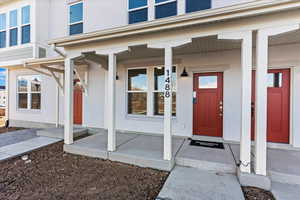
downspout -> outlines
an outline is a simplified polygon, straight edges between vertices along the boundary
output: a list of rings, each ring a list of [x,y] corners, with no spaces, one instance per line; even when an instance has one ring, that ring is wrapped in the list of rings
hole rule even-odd
[[[66,54],[57,48],[55,44],[52,44],[52,48],[56,53],[60,55],[64,58],[66,58]]]
[[[7,67],[6,72],[6,87],[5,85],[6,89],[5,87],[6,92],[5,96],[6,96],[5,102],[6,100],[6,105],[5,114],[6,120],[8,123],[9,117],[9,70]]]
[[[60,127],[59,126],[59,106],[60,108],[59,104],[60,106],[59,96],[60,98],[59,92],[60,94],[60,89],[58,85],[57,84],[56,93],[56,128]]]

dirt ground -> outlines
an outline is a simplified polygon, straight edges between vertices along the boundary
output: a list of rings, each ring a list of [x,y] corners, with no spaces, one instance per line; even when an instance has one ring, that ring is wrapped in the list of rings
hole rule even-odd
[[[246,200],[275,200],[275,199],[271,192],[266,191],[258,188],[252,187],[243,187],[243,190],[245,197]]]
[[[11,200],[21,199],[24,200],[33,200],[37,199],[44,200],[79,200],[83,199],[87,200],[91,199],[108,200],[127,200],[131,199],[140,200],[155,199],[167,177],[168,173],[151,169],[141,168],[129,165],[103,160],[68,154],[63,153],[63,143],[57,143],[33,152],[29,154],[29,161],[24,161],[20,158],[11,159],[0,163],[0,199]]]

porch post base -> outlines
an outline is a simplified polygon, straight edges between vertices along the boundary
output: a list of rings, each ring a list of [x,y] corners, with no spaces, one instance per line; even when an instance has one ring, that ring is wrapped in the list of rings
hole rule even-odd
[[[271,190],[271,181],[270,177],[266,176],[259,175],[252,173],[247,173],[241,172],[239,168],[237,168],[237,175],[240,185],[243,186],[255,187],[263,189],[269,191]]]

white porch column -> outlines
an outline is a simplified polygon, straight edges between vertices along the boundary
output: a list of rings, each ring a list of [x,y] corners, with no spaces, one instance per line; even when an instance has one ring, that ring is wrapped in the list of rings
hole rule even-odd
[[[256,88],[255,111],[255,163],[254,168],[256,174],[266,176],[267,174],[266,168],[267,158],[267,84],[268,62],[268,42],[269,36],[272,36],[299,29],[299,25],[295,24],[297,25],[293,25],[261,29],[257,31],[256,60]]]
[[[173,59],[173,55],[172,48],[174,47],[181,46],[183,45],[191,42],[191,39],[182,39],[184,40],[170,41],[154,44],[148,44],[149,49],[150,48],[154,48],[163,49],[165,50],[165,61],[164,59],[165,65],[165,74],[164,103],[164,145],[163,152],[164,150],[163,156],[164,160],[172,160],[172,75]]]
[[[267,129],[267,80],[268,58],[268,35],[264,34],[263,30],[258,30],[257,34],[256,59],[257,64],[256,65],[256,85],[255,96],[256,94],[255,103],[255,161],[255,173],[261,175],[266,175],[266,155],[267,143],[266,139]]]
[[[64,135],[64,140],[65,144],[72,144],[73,142],[73,77],[74,65],[74,61],[70,58],[66,58],[65,61],[65,82],[64,84],[65,88],[64,103],[65,111],[64,116],[65,114]]]
[[[172,156],[172,76],[173,56],[172,47],[169,46],[165,48],[165,78],[164,99],[164,160],[171,160]]]
[[[107,150],[110,151],[116,151],[116,87],[117,65],[117,54],[125,51],[129,51],[127,46],[125,47],[121,47],[112,49],[104,50],[96,50],[96,54],[103,55],[107,55],[108,57],[108,63],[107,84],[107,88],[106,92],[107,97],[105,103],[106,101],[106,116],[107,114],[106,122],[108,131]]]
[[[240,140],[240,171],[246,173],[251,173],[251,102],[252,70],[252,31],[244,31],[246,32],[241,32],[227,33],[218,35],[218,39],[229,39],[242,40],[241,55],[241,87],[242,85],[241,92],[242,96],[241,101],[241,130],[240,135],[241,133]]]
[[[114,53],[110,53],[108,57],[109,57],[108,62],[108,109],[107,107],[108,113],[107,118],[108,118],[107,122],[108,128],[108,151],[115,151],[116,149],[116,139],[115,120],[115,104],[116,100],[115,96],[116,90],[116,70],[117,66],[116,61],[116,56]]]

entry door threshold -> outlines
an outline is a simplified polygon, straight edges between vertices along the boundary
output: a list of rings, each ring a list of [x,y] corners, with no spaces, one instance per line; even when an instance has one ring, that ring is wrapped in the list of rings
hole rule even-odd
[[[217,142],[224,143],[224,139],[220,137],[216,137],[206,136],[193,135],[191,138],[193,140],[198,140],[212,142]]]

